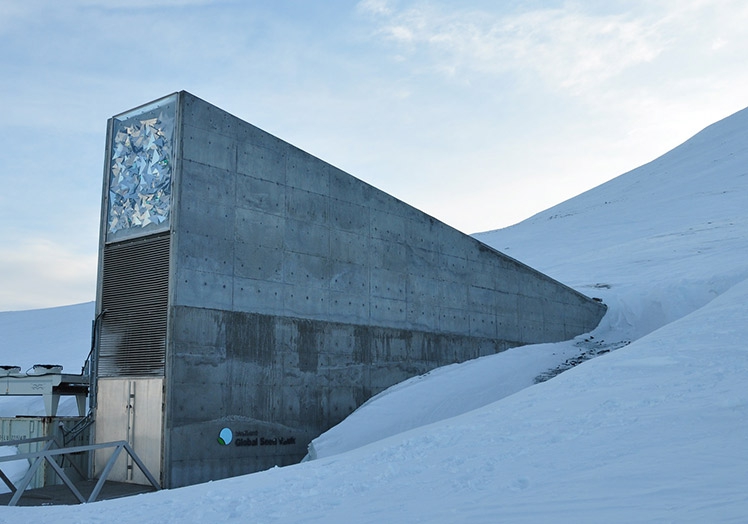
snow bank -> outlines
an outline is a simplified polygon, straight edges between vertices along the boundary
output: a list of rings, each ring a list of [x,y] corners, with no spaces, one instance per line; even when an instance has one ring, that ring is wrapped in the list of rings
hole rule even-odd
[[[314,440],[309,447],[309,453],[305,460],[312,460],[348,451],[399,433],[461,414],[497,401],[534,384],[539,375],[578,355],[580,351],[574,341],[558,344],[544,344],[510,349],[502,353],[436,369],[424,375],[407,380],[388,389],[368,401],[341,423]]]

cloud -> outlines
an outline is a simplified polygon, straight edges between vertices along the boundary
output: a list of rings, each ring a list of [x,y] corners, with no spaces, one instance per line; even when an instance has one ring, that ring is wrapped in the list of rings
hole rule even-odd
[[[711,49],[714,51],[718,50],[724,47],[728,42],[722,38],[717,38],[712,42]]]
[[[360,11],[366,12],[377,15],[388,15],[392,13],[392,9],[389,4],[388,0],[362,0],[357,6]]]
[[[577,91],[597,86],[638,64],[650,62],[660,54],[666,43],[660,32],[660,21],[656,18],[636,18],[628,14],[593,14],[572,6],[559,9],[540,9],[509,13],[493,13],[462,8],[449,10],[434,3],[424,3],[398,10],[382,2],[367,1],[359,4],[360,8],[378,20],[377,36],[421,59],[428,58],[432,70],[452,75],[515,73],[523,75],[529,71],[551,87]]]
[[[628,72],[658,61],[663,62],[663,70],[677,77],[692,71],[689,67],[674,71],[669,65],[686,62],[696,54],[723,50],[726,43],[743,42],[737,49],[746,48],[744,31],[748,10],[740,1],[728,0],[718,4],[697,0],[636,5],[612,3],[596,10],[586,3],[563,2],[562,7],[487,11],[471,8],[472,2],[450,5],[436,1],[405,4],[398,8],[381,0],[368,0],[358,5],[376,23],[373,37],[395,48],[397,57],[408,57],[417,73],[436,73],[456,78],[480,75],[511,75],[523,85],[538,81],[548,89],[579,95],[608,86]]]

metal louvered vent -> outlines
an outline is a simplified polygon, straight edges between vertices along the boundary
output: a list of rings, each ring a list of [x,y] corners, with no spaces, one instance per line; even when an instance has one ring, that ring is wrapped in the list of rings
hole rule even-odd
[[[99,345],[98,374],[102,377],[164,376],[165,347],[168,301],[169,235],[161,235],[133,241],[107,245],[104,249],[102,284],[102,311],[107,310],[102,318]]]

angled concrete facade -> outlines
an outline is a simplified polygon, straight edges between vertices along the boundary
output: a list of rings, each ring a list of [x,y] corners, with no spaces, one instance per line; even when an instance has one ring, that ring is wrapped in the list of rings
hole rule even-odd
[[[311,439],[340,421],[371,396],[400,381],[442,365],[496,353],[518,345],[565,340],[595,328],[606,307],[293,146],[183,91],[166,99],[174,108],[171,159],[157,161],[170,169],[170,190],[150,200],[152,208],[166,204],[167,220],[142,226],[143,220],[113,234],[114,169],[116,118],[111,121],[105,181],[97,312],[101,315],[96,439],[117,438],[125,426],[147,432],[134,440],[167,487],[176,487],[298,462]],[[119,397],[137,398],[132,409],[113,408]],[[134,268],[150,267],[139,277]]]

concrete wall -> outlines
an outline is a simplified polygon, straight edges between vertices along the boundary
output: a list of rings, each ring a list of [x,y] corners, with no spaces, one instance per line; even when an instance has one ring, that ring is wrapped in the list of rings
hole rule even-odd
[[[522,344],[563,340],[595,328],[605,307],[326,163],[183,91],[179,103],[178,154],[173,207],[169,322],[167,344],[164,469],[166,486],[174,487],[296,462],[305,454],[308,441],[343,418],[372,395],[401,380],[439,366],[501,351]],[[218,445],[216,436],[226,426],[238,437],[228,446]]]

